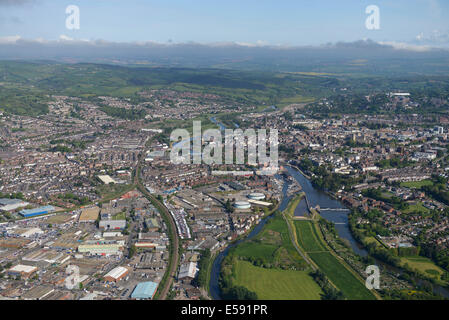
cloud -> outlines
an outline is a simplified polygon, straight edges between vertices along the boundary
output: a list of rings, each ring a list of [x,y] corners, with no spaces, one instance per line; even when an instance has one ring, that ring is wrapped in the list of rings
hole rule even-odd
[[[17,6],[26,4],[35,2],[35,0],[0,0],[0,6]]]
[[[0,37],[0,44],[14,44],[21,39],[21,37],[17,35],[15,36]]]
[[[425,45],[418,45],[402,42],[387,41],[385,42],[380,42],[380,44],[384,45],[389,46],[396,50],[402,50],[418,52],[428,52],[433,50],[432,47]]]
[[[435,30],[430,33],[431,34],[426,34],[423,32],[417,35],[415,39],[415,43],[425,44],[432,45],[449,45],[449,31],[445,31]]]

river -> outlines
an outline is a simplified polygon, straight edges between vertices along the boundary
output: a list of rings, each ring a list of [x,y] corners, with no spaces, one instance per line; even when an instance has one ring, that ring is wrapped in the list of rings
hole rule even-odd
[[[308,199],[311,206],[319,205],[321,208],[338,209],[345,209],[338,201],[331,198],[326,194],[315,189],[307,178],[302,175],[299,171],[291,167],[287,166],[288,173],[300,184]],[[217,256],[213,263],[210,282],[210,292],[213,299],[220,299],[220,290],[218,285],[218,281],[222,262],[231,248],[246,240],[250,239],[256,236],[271,217],[271,216],[265,218],[244,238],[230,245]],[[355,252],[361,255],[367,255],[366,250],[362,249],[350,232],[348,225],[348,211],[322,211],[321,215],[329,221],[336,223],[336,229],[340,237],[346,239],[351,245]],[[285,210],[292,196],[287,196],[287,192],[288,184],[286,183],[283,188],[283,197],[279,209],[281,211]],[[295,215],[304,215],[307,211],[307,205],[303,199],[295,209]]]
[[[333,199],[325,193],[318,190],[313,187],[311,182],[299,171],[291,167],[287,166],[286,167],[289,173],[301,186],[306,195],[309,202],[312,207],[316,207],[318,205],[322,208],[330,209],[332,210],[321,210],[320,215],[327,220],[333,222],[340,238],[345,239],[348,241],[352,248],[358,255],[365,256],[368,254],[356,240],[350,231],[348,221],[348,214],[350,211],[346,208],[337,200]],[[304,215],[307,208],[303,199],[304,203],[301,208],[297,208],[295,211],[295,215]],[[343,211],[333,211],[332,209],[339,209]]]

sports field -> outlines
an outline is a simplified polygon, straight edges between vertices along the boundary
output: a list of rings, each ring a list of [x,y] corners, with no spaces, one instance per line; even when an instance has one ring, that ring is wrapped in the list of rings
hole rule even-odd
[[[276,269],[268,269],[257,267],[246,261],[238,261],[235,267],[236,280],[232,282],[236,285],[244,286],[250,290],[257,293],[259,299],[266,300],[319,300],[322,292],[320,288],[307,271],[284,270]]]
[[[421,181],[403,182],[399,185],[401,185],[401,187],[413,188],[418,189],[422,187],[423,186],[429,186],[433,185],[433,182],[430,180],[423,180]]]

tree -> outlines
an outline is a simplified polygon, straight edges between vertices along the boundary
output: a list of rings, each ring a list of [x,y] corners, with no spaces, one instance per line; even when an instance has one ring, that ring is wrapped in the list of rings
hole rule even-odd
[[[135,254],[137,250],[136,246],[134,244],[129,248],[128,257],[130,260]]]

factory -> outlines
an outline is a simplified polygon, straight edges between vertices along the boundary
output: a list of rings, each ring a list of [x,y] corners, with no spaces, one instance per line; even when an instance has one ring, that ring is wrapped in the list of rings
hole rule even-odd
[[[29,203],[19,199],[17,199],[1,198],[0,201],[0,211],[11,211],[15,210],[19,208],[25,207],[30,204]]]
[[[55,207],[51,206],[44,206],[42,207],[41,207],[33,209],[25,209],[20,211],[19,214],[25,218],[28,218],[42,215],[50,213],[55,211]]]
[[[129,273],[129,271],[127,268],[119,266],[115,268],[110,271],[104,276],[104,280],[108,282],[117,282],[121,280],[126,277]]]
[[[30,278],[38,269],[37,267],[19,264],[9,269],[7,272],[9,276],[19,276],[23,278]]]
[[[116,182],[116,181],[108,175],[100,175],[99,174],[98,179],[105,184],[117,183]]]
[[[148,281],[150,282],[143,282],[138,284],[135,288],[131,295],[131,298],[138,299],[152,299],[157,289],[158,285],[159,284],[154,282]]]
[[[99,224],[99,228],[101,229],[108,230],[122,230],[126,228],[126,220],[101,220]]]
[[[100,244],[87,244],[79,245],[78,248],[78,252],[81,253],[88,253],[92,255],[121,255],[121,250],[123,246],[124,245],[118,244],[102,244],[98,243]]]
[[[193,262],[189,262],[181,265],[180,268],[178,275],[178,280],[185,280],[189,281],[193,280],[196,276],[196,275],[199,270],[197,267],[197,264]]]

